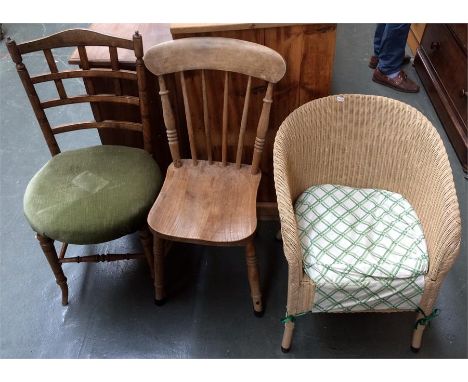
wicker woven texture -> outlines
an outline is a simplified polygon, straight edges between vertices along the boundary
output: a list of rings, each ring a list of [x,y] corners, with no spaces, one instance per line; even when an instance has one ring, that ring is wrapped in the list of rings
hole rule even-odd
[[[311,310],[314,294],[314,284],[303,271],[302,256],[293,206],[298,196],[310,186],[322,184],[333,184],[361,188],[375,188],[396,192],[404,196],[414,208],[422,224],[429,252],[429,270],[426,276],[424,291],[420,307],[429,314],[434,304],[442,281],[459,254],[461,227],[459,208],[450,165],[441,139],[434,127],[417,109],[398,101],[379,96],[359,95],[328,96],[310,102],[292,112],[282,124],[276,136],[274,147],[274,173],[284,250],[289,267],[287,313],[293,315]]]

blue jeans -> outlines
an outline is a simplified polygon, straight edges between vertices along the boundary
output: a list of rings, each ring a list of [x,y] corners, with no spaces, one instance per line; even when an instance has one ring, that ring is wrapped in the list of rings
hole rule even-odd
[[[410,26],[410,24],[377,24],[374,39],[374,53],[379,59],[378,68],[384,75],[389,75],[400,71],[405,52],[405,48]]]

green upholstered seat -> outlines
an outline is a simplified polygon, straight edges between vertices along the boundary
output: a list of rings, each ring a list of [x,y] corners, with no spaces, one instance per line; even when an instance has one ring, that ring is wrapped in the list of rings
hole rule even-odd
[[[140,149],[121,146],[106,145],[68,151],[55,156],[37,172],[28,184],[24,197],[24,212],[31,226],[37,233],[55,240],[72,244],[92,244],[112,240],[138,230],[145,224],[148,212],[156,198],[162,183],[160,168],[148,153]]]

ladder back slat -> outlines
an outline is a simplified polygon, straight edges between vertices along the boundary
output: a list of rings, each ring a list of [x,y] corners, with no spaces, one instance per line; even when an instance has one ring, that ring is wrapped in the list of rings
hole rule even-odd
[[[209,164],[212,164],[212,153],[211,136],[211,132],[209,123],[210,123],[209,115],[207,98],[206,83],[205,74],[205,70],[202,70],[202,91],[203,109],[204,127],[205,131],[206,151]]]
[[[51,50],[49,49],[44,49],[43,51],[48,65],[51,73],[57,73],[58,69],[53,55]],[[60,79],[59,79],[54,80],[60,99],[64,99],[68,97],[67,96],[63,83]]]
[[[117,72],[104,69],[95,69],[91,70],[72,70],[59,72],[55,73],[51,73],[43,74],[31,77],[32,84],[35,84],[59,79],[78,78],[117,78],[129,80],[137,80],[137,76],[135,72],[127,71],[122,70]]]
[[[222,163],[225,167],[227,163],[227,138],[228,116],[228,103],[229,81],[229,73],[225,71],[224,90],[223,106],[222,127]]]
[[[268,128],[270,111],[271,110],[273,87],[273,83],[269,82],[263,103],[262,109],[257,129],[257,133],[254,146],[254,151],[253,156],[251,173],[256,175],[259,171],[259,167],[264,145],[266,132]]]
[[[98,129],[124,129],[133,131],[137,131],[141,132],[143,127],[141,123],[122,121],[112,120],[105,120],[101,122],[94,121],[71,124],[60,125],[52,128],[52,131],[54,134],[58,134],[77,130],[97,128]]]
[[[180,72],[180,78],[182,89],[183,99],[186,118],[187,128],[189,140],[190,148],[193,164],[197,166],[197,156],[195,144],[195,140],[193,130],[191,115],[190,107],[187,94],[186,83],[185,79],[184,72]]]
[[[166,128],[169,146],[174,166],[179,168],[182,164],[180,158],[180,153],[179,148],[177,131],[175,127],[175,120],[170,101],[168,92],[163,74],[158,77],[159,86],[160,90],[159,93],[161,100],[163,112],[163,117]]]
[[[111,69],[114,71],[118,71],[120,68],[118,60],[118,55],[117,48],[114,46],[110,46],[109,49],[110,58],[111,62]],[[119,79],[114,79],[114,91],[116,95],[121,95],[122,93],[120,81]]]
[[[249,75],[248,79],[245,97],[243,109],[241,122],[239,134],[237,151],[236,158],[236,167],[241,168],[242,154],[244,142],[244,138],[247,122],[249,105],[250,101],[251,87],[251,81],[252,77]]]
[[[118,96],[106,94],[101,94],[97,95],[81,95],[65,98],[67,99],[55,99],[43,102],[40,104],[43,109],[59,106],[70,104],[82,103],[89,102],[99,102],[120,103],[134,105],[139,106],[139,98],[134,96]]]

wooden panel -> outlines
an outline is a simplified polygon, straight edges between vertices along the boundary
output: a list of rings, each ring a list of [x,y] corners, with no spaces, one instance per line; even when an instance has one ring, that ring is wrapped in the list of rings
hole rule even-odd
[[[311,100],[326,96],[330,94],[330,90],[335,51],[336,35],[336,26],[328,24],[316,25],[304,26],[304,39],[303,54],[301,58],[301,77],[299,106]]]
[[[241,23],[237,24],[223,23],[179,23],[175,24],[170,24],[170,31],[173,37],[180,34],[187,34],[211,32],[233,31],[237,31],[249,29],[264,29],[276,27],[290,26],[296,24],[270,23]]]
[[[97,32],[104,33],[119,37],[130,39],[136,30],[142,35],[144,50],[146,51],[150,47],[159,43],[172,40],[172,37],[169,30],[169,24],[164,24],[92,24],[89,29]],[[109,49],[105,47],[92,46],[87,48],[89,62],[92,67],[110,67]],[[129,65],[134,68],[135,64],[135,56],[132,52],[125,49],[117,49],[120,64],[125,68]],[[77,50],[72,53],[69,59],[69,64],[79,65],[79,56]]]
[[[461,47],[465,54],[466,56],[467,52],[467,38],[468,40],[467,26],[468,24],[446,24],[448,28],[451,32],[455,38],[457,42]]]
[[[422,46],[432,66],[447,94],[454,108],[459,114],[461,120],[467,121],[467,100],[466,95],[461,94],[463,90],[467,91],[467,63],[466,54],[462,51],[445,24],[432,24],[427,29],[422,42]],[[465,134],[467,133],[465,124]]]
[[[427,24],[421,45],[418,49],[414,62],[416,70],[431,100],[457,155],[462,163],[464,171],[468,172],[468,148],[466,106],[466,95],[456,91],[464,86],[466,92],[466,52],[452,32],[452,25],[434,24]]]

